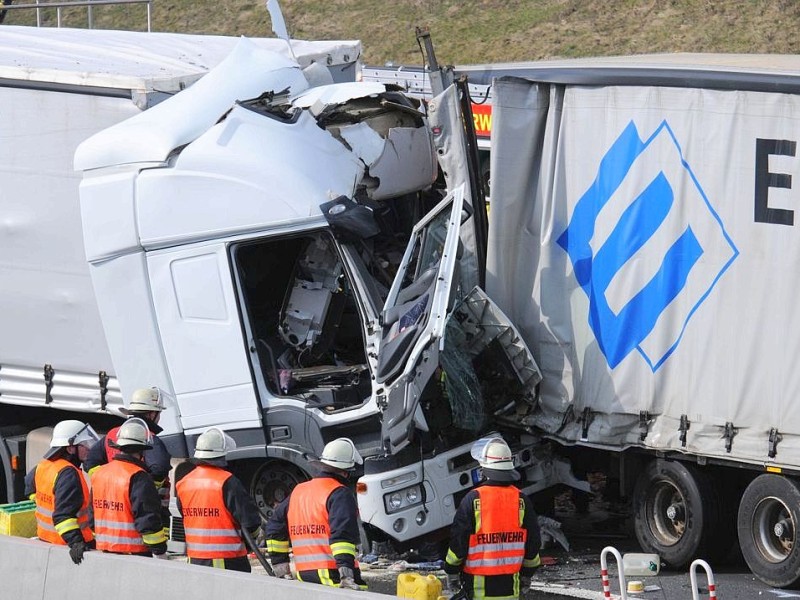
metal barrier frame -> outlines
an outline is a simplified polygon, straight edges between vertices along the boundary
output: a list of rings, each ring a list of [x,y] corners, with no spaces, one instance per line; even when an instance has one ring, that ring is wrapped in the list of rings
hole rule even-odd
[[[623,561],[620,552],[612,546],[608,546],[602,549],[600,556],[601,568],[601,576],[603,587],[604,598],[608,599],[612,598],[610,588],[610,584],[608,575],[607,553],[613,554],[617,562],[620,591],[620,600],[627,600],[627,590],[625,580]]]
[[[691,563],[690,570],[690,579],[692,594],[692,600],[699,600],[700,597],[697,585],[697,567],[700,566],[705,570],[707,578],[709,595],[709,600],[713,600],[717,598],[715,580],[711,567],[705,560],[697,559]]]
[[[57,27],[62,27],[61,9],[65,7],[87,7],[88,25],[89,29],[93,29],[93,7],[104,5],[141,4],[146,4],[147,20],[147,32],[151,31],[151,7],[153,0],[62,0],[54,2],[41,2],[37,0],[34,4],[18,4],[0,5],[0,10],[4,11],[8,10],[35,9],[37,16],[37,27],[42,27],[41,11],[44,9],[55,8],[57,12]]]

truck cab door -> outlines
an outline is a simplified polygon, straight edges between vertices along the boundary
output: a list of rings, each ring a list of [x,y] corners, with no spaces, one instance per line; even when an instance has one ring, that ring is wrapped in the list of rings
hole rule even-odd
[[[383,408],[382,435],[384,450],[393,453],[407,445],[415,429],[427,430],[427,425],[419,407],[419,398],[428,382],[438,369],[438,355],[448,313],[453,303],[453,292],[459,289],[457,278],[458,256],[461,248],[460,233],[464,207],[465,185],[460,185],[454,189],[414,227],[409,243],[381,315],[381,326],[376,375],[378,404]]]
[[[237,308],[225,245],[220,242],[152,251],[147,258],[152,296],[166,360],[173,384],[182,424],[187,435],[200,433],[210,425],[229,430],[249,430],[247,441],[253,444],[265,443],[260,409],[254,388]]]

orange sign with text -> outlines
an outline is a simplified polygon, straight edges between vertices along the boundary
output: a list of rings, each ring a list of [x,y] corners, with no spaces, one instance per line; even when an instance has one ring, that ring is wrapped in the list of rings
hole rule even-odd
[[[472,103],[472,108],[475,132],[477,137],[482,137],[486,138],[490,137],[491,129],[492,112],[490,104],[476,104]]]

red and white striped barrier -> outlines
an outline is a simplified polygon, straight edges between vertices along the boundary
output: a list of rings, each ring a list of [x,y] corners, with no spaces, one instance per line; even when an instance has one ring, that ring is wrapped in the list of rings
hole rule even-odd
[[[604,598],[612,599],[608,574],[607,555],[609,553],[613,554],[617,562],[620,591],[620,596],[621,600],[627,600],[627,592],[625,583],[624,568],[621,553],[615,548],[607,545],[601,552],[600,558],[601,566],[601,575],[603,588]]]
[[[628,600],[624,569],[624,564],[622,556],[616,548],[608,546],[602,549],[600,556],[601,572],[604,598],[610,600],[614,598],[611,593],[611,587],[609,579],[607,555],[610,553],[615,557],[617,563],[620,592],[620,600]],[[692,593],[692,600],[700,600],[699,590],[697,584],[697,568],[702,567],[705,571],[708,584],[709,600],[717,600],[716,584],[712,570],[709,564],[705,560],[699,559],[695,559],[691,564],[689,573]]]
[[[716,591],[716,587],[713,573],[709,564],[705,561],[701,559],[697,559],[691,563],[690,570],[690,578],[692,593],[692,600],[699,600],[700,596],[697,586],[697,577],[696,575],[697,567],[700,566],[705,570],[708,582],[709,600],[716,600],[717,596]]]

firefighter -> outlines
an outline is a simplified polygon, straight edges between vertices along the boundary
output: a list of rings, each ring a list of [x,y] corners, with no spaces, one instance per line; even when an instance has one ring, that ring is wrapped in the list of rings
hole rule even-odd
[[[118,452],[111,461],[93,471],[91,478],[92,488],[91,492],[94,517],[96,543],[98,549],[107,552],[148,556],[164,556],[167,549],[167,537],[162,527],[160,499],[152,478],[146,468],[143,457],[144,451],[152,447],[152,435],[146,422],[138,418],[130,418],[120,427],[116,441],[110,443]]]
[[[192,461],[195,467],[176,482],[177,506],[184,520],[186,551],[190,563],[237,571],[250,572],[251,568],[241,531],[244,527],[255,540],[261,524],[260,512],[242,483],[227,468],[226,455],[237,447],[234,440],[218,428],[210,428],[198,437]]]
[[[158,491],[162,507],[162,524],[168,536],[170,523],[169,504],[171,457],[163,441],[156,436],[163,430],[158,424],[161,413],[165,408],[161,391],[157,387],[136,389],[133,393],[128,407],[119,410],[130,418],[138,418],[144,421],[152,435],[152,448],[144,452],[144,461]],[[117,438],[120,426],[111,429],[91,451],[83,466],[90,475],[100,466],[109,462],[119,451],[111,445]]]
[[[446,556],[444,569],[447,574],[448,586],[453,592],[462,587],[467,597],[473,600],[517,599],[530,588],[532,574],[541,564],[539,553],[541,542],[538,520],[531,502],[513,483],[521,479],[513,464],[513,456],[506,442],[498,437],[481,439],[473,445],[472,455],[481,465],[485,482],[465,495],[458,508],[451,529],[450,546]]]
[[[66,420],[55,425],[50,442],[50,449],[43,458],[25,477],[25,495],[36,502],[35,516],[37,525],[37,534],[40,539],[58,545],[69,545],[70,556],[75,564],[81,564],[84,552],[94,544],[88,508],[90,494],[86,480],[80,468],[90,449],[100,439],[90,425],[76,420]]]
[[[339,438],[327,444],[316,464],[320,470],[320,474],[309,481],[298,484],[287,499],[277,506],[265,527],[267,547],[276,576],[291,579],[289,552],[293,549],[296,577],[302,581],[354,590],[367,589],[355,558],[359,532],[357,506],[354,494],[346,485],[355,465],[364,462],[349,438]]]

